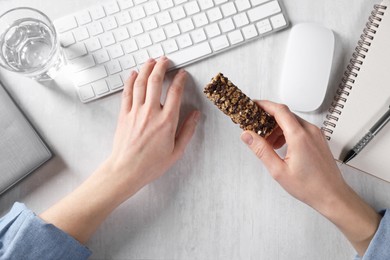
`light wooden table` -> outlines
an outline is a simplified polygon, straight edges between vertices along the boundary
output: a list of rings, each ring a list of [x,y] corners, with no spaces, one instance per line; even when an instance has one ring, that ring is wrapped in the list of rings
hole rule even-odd
[[[262,164],[238,138],[242,131],[203,97],[202,88],[214,74],[221,71],[253,98],[280,101],[278,84],[289,30],[281,32],[192,65],[185,68],[192,76],[187,85],[183,105],[183,113],[194,108],[201,109],[203,117],[194,137],[183,158],[165,176],[146,187],[115,211],[102,226],[87,245],[93,252],[92,259],[181,259],[185,260],[270,259],[352,259],[355,253],[347,241],[335,227],[315,211],[290,196],[271,178]],[[80,102],[70,81],[64,74],[49,84],[40,85],[30,80],[2,71],[1,76],[16,100],[53,150],[57,156],[0,198],[0,210],[5,213],[15,201],[24,202],[38,214],[78,186],[110,153],[120,102],[120,93],[86,105]],[[328,94],[323,106],[318,112],[300,115],[320,126],[347,63],[375,1],[371,0],[334,0],[322,1],[300,0],[284,0],[291,23],[316,22],[325,25],[335,32],[337,45]],[[342,166],[343,174],[350,185],[362,196],[377,209],[390,207],[390,185],[375,178]],[[40,9],[54,19],[92,5],[98,1],[1,0],[0,5],[1,12],[16,6],[30,6]]]

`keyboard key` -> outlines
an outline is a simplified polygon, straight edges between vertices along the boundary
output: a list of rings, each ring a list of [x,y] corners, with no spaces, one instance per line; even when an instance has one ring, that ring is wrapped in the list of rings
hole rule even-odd
[[[106,65],[107,69],[110,75],[115,74],[122,71],[122,69],[118,60],[113,60],[109,62]]]
[[[243,35],[245,39],[249,39],[254,37],[258,35],[257,31],[254,25],[252,24],[250,25],[249,25],[243,28],[242,31]]]
[[[120,9],[117,2],[115,1],[116,2],[112,1],[114,2],[110,2],[104,5],[104,8],[108,16],[109,15],[116,13],[120,11]]]
[[[97,20],[102,18],[106,16],[105,12],[102,6],[95,6],[89,9],[89,11],[91,16],[93,20]]]
[[[171,22],[172,21],[170,16],[169,13],[170,12],[165,11],[167,12],[158,13],[156,17],[159,24],[161,26],[165,25]]]
[[[209,19],[210,22],[213,22],[219,20],[223,18],[222,14],[219,8],[217,7],[212,9],[211,8],[208,12],[207,10],[207,15]]]
[[[60,35],[60,42],[63,47],[67,47],[75,43],[76,43],[75,39],[72,32],[71,33],[70,31]]]
[[[237,13],[237,11],[235,7],[233,2],[228,2],[230,3],[227,3],[221,6],[221,9],[224,17],[227,17]]]
[[[221,36],[215,38],[210,41],[212,47],[214,51],[218,51],[223,49],[229,47],[229,42],[226,36],[225,35],[221,35]]]
[[[211,38],[221,34],[220,30],[217,24],[212,24],[205,27],[205,29],[207,34],[209,38]]]
[[[188,18],[184,19],[179,22],[179,26],[180,28],[182,33],[183,33],[193,30],[195,28],[193,23],[191,19],[192,18]]]
[[[268,0],[250,0],[252,5],[252,6],[256,6],[264,3],[270,1]]]
[[[101,49],[101,45],[98,38],[91,38],[89,39],[84,42],[89,53],[91,53],[97,50]]]
[[[88,32],[89,30],[90,35],[95,36],[103,33],[104,31],[104,30],[100,22],[94,22],[90,24],[87,26]]]
[[[78,90],[79,95],[81,100],[84,101],[88,100],[94,97],[95,97],[95,95],[93,91],[91,86],[89,85],[85,85],[87,86],[80,87]]]
[[[113,33],[116,40],[116,42],[120,42],[130,38],[130,36],[128,32],[126,27],[121,27],[119,28],[114,30]]]
[[[89,34],[86,28],[85,27],[82,27],[75,29],[73,32],[75,38],[78,42],[89,38]]]
[[[78,86],[82,86],[104,78],[108,76],[105,68],[103,67],[105,66],[100,66],[92,68],[91,68],[74,74],[75,78],[75,84]]]
[[[260,20],[277,13],[281,12],[281,9],[277,1],[272,1],[270,2],[265,4],[254,8],[249,10],[248,12],[248,16],[251,22],[254,22]]]
[[[206,35],[203,29],[201,28],[196,30],[192,32],[191,31],[191,36],[192,38],[195,43],[198,43],[207,39]]]
[[[157,28],[157,23],[154,17],[149,17],[147,18],[143,20],[142,19],[142,24],[145,31],[147,31]]]
[[[151,37],[154,43],[156,43],[166,40],[166,36],[164,30],[161,28],[158,29],[151,32]]]
[[[208,20],[206,15],[205,13],[202,13],[198,14],[194,16],[193,15],[193,20],[196,27],[200,27],[205,25],[208,24]]]
[[[228,0],[214,0],[215,5],[219,5],[223,3],[228,2]]]
[[[129,31],[131,36],[135,36],[140,34],[144,32],[143,28],[140,22],[138,21],[132,23],[127,26],[128,30]]]
[[[192,45],[192,41],[189,34],[183,34],[185,35],[180,35],[180,36],[176,38],[178,46],[180,47],[178,48],[184,48]]]
[[[198,2],[200,6],[200,7],[202,10],[206,10],[213,7],[214,5],[213,1],[211,0],[198,0]]]
[[[136,39],[137,44],[139,47],[141,49],[149,46],[152,45],[152,41],[149,35],[150,34],[145,34],[138,36]]]
[[[236,0],[235,2],[237,9],[239,12],[249,9],[251,6],[249,0]]]
[[[171,54],[167,55],[171,62],[169,66],[169,70],[183,65],[187,63],[195,60],[212,53],[212,51],[208,42],[204,42],[190,47],[189,47],[183,50],[178,51]]]
[[[156,59],[164,55],[164,52],[160,44],[156,44],[158,45],[153,45],[152,47],[148,48],[148,52],[150,57]]]
[[[88,23],[92,22],[92,19],[88,11],[86,10],[81,12],[80,12],[75,15],[77,21],[79,25],[84,25]]]
[[[117,44],[118,45],[114,45],[107,48],[108,53],[111,59],[115,59],[120,57],[124,55],[123,49],[122,49],[121,45]]]
[[[159,0],[159,2],[161,9],[165,10],[166,9],[173,7],[174,5],[172,0]]]
[[[127,24],[131,22],[131,18],[129,12],[127,11],[125,11],[120,13],[115,16],[118,24],[121,26]]]
[[[232,45],[235,45],[236,44],[244,41],[244,39],[240,30],[236,30],[234,31],[229,33],[228,36],[229,40]]]
[[[159,7],[156,1],[148,1],[144,6],[145,11],[148,16],[152,15],[160,11]]]
[[[173,20],[176,21],[181,19],[185,17],[185,13],[183,7],[181,6],[177,6],[179,7],[176,7],[170,10],[170,13]]]
[[[144,18],[146,15],[142,6],[137,6],[135,7],[130,9],[130,13],[133,20],[138,20]]]
[[[134,4],[132,0],[118,0],[118,4],[119,4],[121,10],[124,10],[134,6]]]
[[[91,84],[91,85],[93,89],[96,94],[97,95],[101,95],[107,92],[109,92],[109,89],[105,80],[102,80],[95,82]]]
[[[191,1],[193,2],[190,2],[184,5],[184,8],[188,16],[191,16],[192,15],[200,12],[200,9],[196,1]]]
[[[116,42],[114,37],[112,33],[113,32],[107,32],[103,34],[99,37],[99,38],[102,45],[105,46],[109,46],[111,45],[116,43],[114,42]]]
[[[94,53],[93,56],[97,64],[101,64],[106,62],[110,60],[109,56],[106,50],[105,49],[101,49],[103,50],[100,50]]]
[[[269,19],[265,19],[261,21],[257,23],[256,22],[256,26],[258,30],[259,34],[263,34],[268,32],[272,30],[272,27],[270,23]]]
[[[179,5],[188,1],[189,0],[174,0],[175,4],[178,5]]]
[[[176,36],[180,34],[180,32],[179,28],[177,24],[171,24],[167,26],[166,25],[165,30],[166,36],[169,38]]]
[[[174,52],[178,50],[178,47],[176,41],[174,39],[170,39],[168,40],[162,44],[166,54],[168,54]]]
[[[87,54],[87,51],[85,46],[84,43],[76,43],[65,49],[65,53],[66,57],[68,60],[72,60],[78,57],[80,57]]]
[[[109,86],[111,90],[115,90],[120,88],[124,86],[123,82],[120,75],[119,74],[115,74],[115,75],[110,76],[107,80]]]
[[[241,27],[245,25],[248,25],[249,24],[249,20],[246,14],[245,13],[241,13],[239,14],[234,16],[233,19],[237,27]]]
[[[131,53],[138,50],[138,46],[135,40],[136,39],[131,39],[129,40],[128,40],[122,43],[123,51],[124,49],[125,53]]]
[[[278,15],[271,17],[271,20],[273,28],[279,28],[287,25],[287,23],[283,15],[284,14],[278,14]]]
[[[220,26],[222,32],[224,33],[235,29],[235,27],[232,19],[230,18],[226,18],[228,19],[225,19],[219,22],[219,26]]]
[[[122,68],[126,70],[127,69],[129,69],[136,66],[135,60],[134,59],[132,55],[125,55],[125,56],[119,59],[119,61],[121,65]]]
[[[139,51],[135,53],[134,52],[134,56],[136,63],[140,65],[144,63],[150,58],[148,53],[145,49]]]
[[[92,67],[95,66],[95,62],[93,57],[90,55],[88,55],[83,57],[75,59],[70,62],[71,67],[74,72],[78,72]]]
[[[60,33],[62,33],[75,28],[78,26],[76,21],[75,17],[71,16],[66,16],[68,17],[61,18],[55,21],[54,23],[56,30]]]
[[[148,1],[149,0],[133,0],[135,5],[138,5]]]
[[[105,31],[108,31],[114,29],[118,27],[118,25],[114,16],[111,16],[107,17],[101,20],[101,22]]]

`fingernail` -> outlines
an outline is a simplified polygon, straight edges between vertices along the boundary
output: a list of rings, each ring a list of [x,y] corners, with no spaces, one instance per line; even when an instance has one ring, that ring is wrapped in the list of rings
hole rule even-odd
[[[163,56],[161,57],[160,58],[161,61],[166,61],[167,59],[167,57],[165,56]]]
[[[150,58],[145,62],[150,63],[156,61],[152,58]]]
[[[180,73],[185,73],[186,71],[182,68],[177,72]]]
[[[193,119],[196,124],[199,122],[201,114],[199,111],[196,111],[193,116]]]
[[[130,72],[130,76],[132,76],[136,74],[136,72],[137,71],[133,70]]]
[[[250,133],[245,133],[245,131],[241,136],[241,140],[248,145],[251,145],[253,143],[253,139],[252,135],[248,134]]]

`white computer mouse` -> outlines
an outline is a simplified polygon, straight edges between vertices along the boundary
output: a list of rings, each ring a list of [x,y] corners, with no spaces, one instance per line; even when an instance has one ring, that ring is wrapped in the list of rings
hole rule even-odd
[[[290,33],[280,82],[280,92],[282,101],[293,110],[303,112],[313,111],[319,108],[323,101],[327,91],[334,53],[335,38],[332,31],[320,25],[312,23],[303,23],[293,26]]]

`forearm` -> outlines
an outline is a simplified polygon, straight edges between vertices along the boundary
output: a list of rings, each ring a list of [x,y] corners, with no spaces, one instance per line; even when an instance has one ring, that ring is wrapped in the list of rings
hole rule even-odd
[[[80,186],[74,191],[40,215],[43,220],[54,225],[70,235],[82,243],[86,243],[91,236],[112,211],[139,189],[135,182],[132,184],[127,183],[120,179],[112,177],[112,167],[106,162],[100,167]]]
[[[334,197],[329,199],[326,206],[318,208],[319,212],[335,224],[351,243],[360,256],[363,256],[377,230],[382,217],[370,206],[364,201],[346,184]]]

